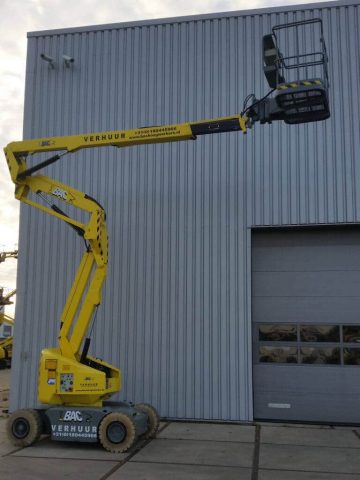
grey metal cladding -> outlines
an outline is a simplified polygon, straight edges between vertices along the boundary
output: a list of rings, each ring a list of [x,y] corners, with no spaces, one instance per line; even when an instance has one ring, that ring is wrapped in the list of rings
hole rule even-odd
[[[230,115],[241,110],[244,97],[253,91],[258,97],[267,91],[262,70],[261,38],[274,24],[314,17],[323,18],[330,59],[331,105],[332,118],[323,123],[298,126],[275,125],[257,126],[245,137],[240,134],[224,134],[182,143],[114,150],[89,150],[72,155],[45,170],[47,174],[84,190],[103,204],[107,210],[110,240],[110,266],[101,306],[98,312],[92,352],[122,368],[124,384],[121,399],[150,402],[166,417],[202,419],[252,420],[250,226],[264,225],[359,222],[359,109],[360,79],[359,3],[333,3],[260,11],[253,13],[239,12],[160,23],[127,26],[117,25],[109,29],[38,33],[28,38],[24,136],[28,138],[155,125]],[[40,349],[55,344],[60,313],[83,249],[75,234],[63,225],[25,206],[21,208],[19,272],[11,408],[36,404],[37,367]],[[42,52],[54,57],[57,64],[52,71],[39,57]],[[66,68],[61,62],[63,52],[74,57],[72,68]]]

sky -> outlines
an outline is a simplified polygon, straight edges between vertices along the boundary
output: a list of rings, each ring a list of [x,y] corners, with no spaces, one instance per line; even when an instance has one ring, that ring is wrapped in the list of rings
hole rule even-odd
[[[140,0],[131,2],[123,0],[1,0],[0,7],[0,146],[4,147],[9,142],[22,139],[22,134],[27,32],[44,30],[129,21],[240,10],[298,4],[314,3],[314,0],[204,0],[197,2],[186,0],[175,2],[171,0]],[[19,202],[13,198],[14,187],[10,179],[4,156],[1,151],[0,156],[0,251],[12,250],[18,246]],[[10,259],[0,265],[0,286],[8,290],[16,287],[16,260]],[[13,307],[8,307],[7,313],[13,314]]]

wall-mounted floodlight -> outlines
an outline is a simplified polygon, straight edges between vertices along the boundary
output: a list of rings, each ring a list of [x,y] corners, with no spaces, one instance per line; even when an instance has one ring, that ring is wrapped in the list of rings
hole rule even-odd
[[[74,62],[74,58],[65,54],[62,55],[62,56],[64,63],[64,64],[66,68],[70,68],[71,66]]]
[[[55,67],[55,63],[53,58],[43,53],[40,54],[41,59],[47,62],[49,66],[49,68],[54,69]]]

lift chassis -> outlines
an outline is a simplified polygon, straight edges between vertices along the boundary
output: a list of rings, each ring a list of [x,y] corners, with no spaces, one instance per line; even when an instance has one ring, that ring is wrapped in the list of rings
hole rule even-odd
[[[159,423],[159,416],[152,405],[109,402],[109,397],[121,390],[121,374],[119,369],[102,360],[89,355],[90,338],[87,334],[92,317],[101,301],[101,291],[107,273],[108,257],[108,238],[103,207],[92,197],[70,186],[36,172],[61,159],[66,155],[84,149],[114,146],[118,148],[149,144],[194,140],[199,136],[239,131],[245,134],[255,122],[266,123],[282,120],[289,125],[324,120],[330,116],[328,99],[327,58],[321,20],[311,20],[273,27],[273,33],[263,38],[264,72],[272,90],[259,100],[252,93],[246,97],[241,113],[232,116],[187,123],[57,137],[49,137],[10,143],[4,150],[11,178],[15,186],[15,197],[20,201],[38,209],[67,223],[83,238],[86,248],[61,316],[57,348],[45,348],[41,353],[39,369],[38,392],[39,403],[48,407],[37,409],[24,409],[13,412],[7,421],[7,434],[16,446],[29,446],[45,433],[50,434],[53,440],[91,442],[100,442],[105,449],[114,452],[124,452],[133,446],[138,438],[150,438],[157,434]],[[279,43],[282,29],[296,29],[319,24],[321,28],[320,42],[321,52],[283,56],[280,51]],[[88,214],[88,221],[78,221],[56,205],[54,199]],[[38,153],[43,154],[47,152],[57,152],[52,157],[29,166],[26,160]],[[286,82],[285,75],[287,70],[296,71],[301,72],[306,71],[309,76]],[[322,68],[323,76],[310,75],[311,68]],[[47,205],[36,200],[39,196]],[[276,97],[268,98],[274,91]]]
[[[11,415],[7,424],[7,432],[14,445],[24,447],[28,446],[38,440],[42,434],[49,434],[52,440],[59,441],[94,443],[100,443],[106,450],[116,453],[124,452],[133,446],[138,439],[149,439],[156,435],[159,424],[159,418],[157,412],[150,404],[139,404],[135,405],[124,402],[108,402],[103,403],[103,407],[74,407],[56,406],[45,409],[24,409],[16,411]]]

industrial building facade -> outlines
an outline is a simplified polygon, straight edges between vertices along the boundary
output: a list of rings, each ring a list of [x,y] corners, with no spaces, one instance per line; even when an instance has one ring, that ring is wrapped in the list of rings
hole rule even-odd
[[[246,134],[228,133],[199,138],[195,141],[117,149],[86,150],[69,156],[43,172],[96,198],[107,210],[110,258],[109,273],[94,328],[91,353],[121,367],[124,386],[118,398],[152,403],[163,417],[202,420],[249,421],[256,419],[337,422],[359,422],[360,368],[360,131],[360,2],[335,2],[32,33],[28,34],[24,138],[46,137],[194,121],[240,113],[246,94],[264,95],[269,90],[262,69],[262,38],[274,25],[310,18],[322,18],[329,57],[331,117],[327,121],[296,126],[277,123],[256,126]],[[21,207],[15,339],[10,409],[37,405],[36,391],[39,353],[46,346],[55,346],[61,311],[82,254],[82,240],[62,223],[26,206]],[[54,59],[50,65],[40,57],[42,53]],[[312,39],[300,38],[305,46]],[[63,55],[75,59],[67,63]]]

